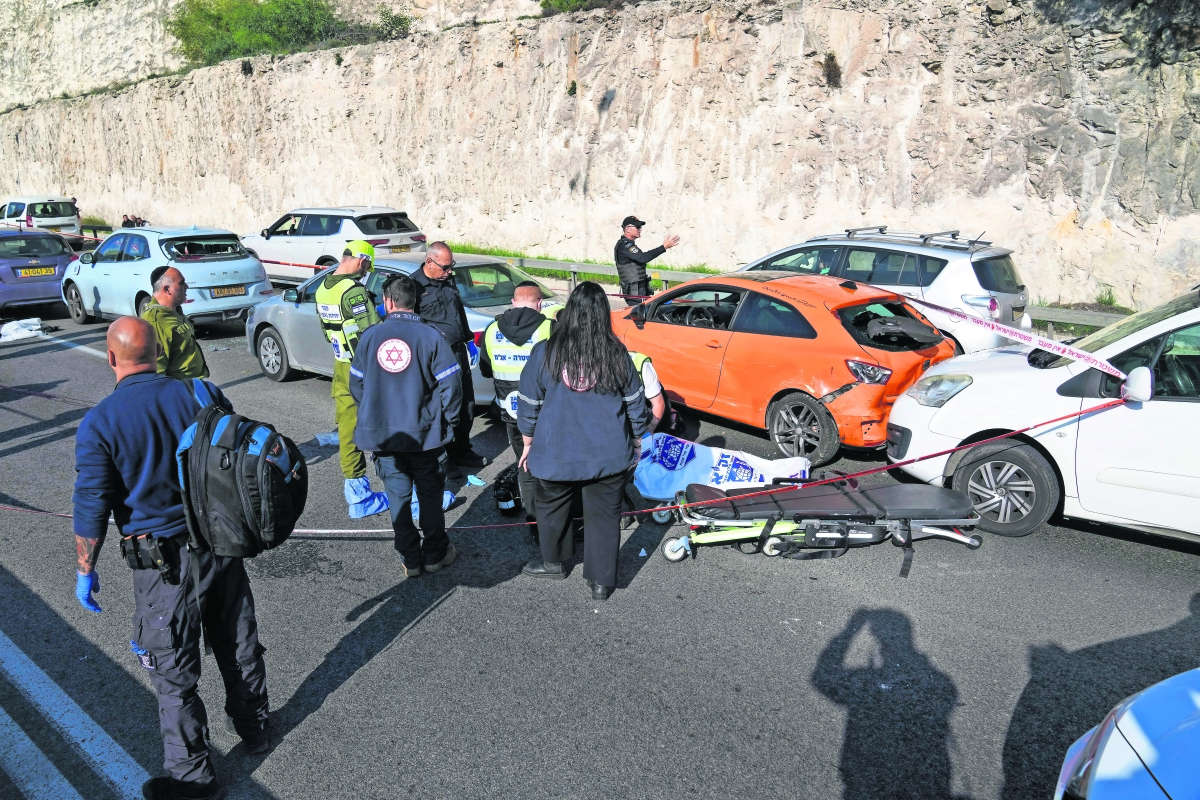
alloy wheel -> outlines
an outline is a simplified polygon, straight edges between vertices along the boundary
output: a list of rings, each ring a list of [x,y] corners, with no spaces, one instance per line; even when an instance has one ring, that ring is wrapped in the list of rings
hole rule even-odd
[[[260,361],[265,371],[273,375],[279,371],[281,364],[281,354],[278,342],[271,336],[263,336],[260,340],[258,349],[259,353]]]
[[[821,445],[821,422],[816,412],[803,403],[793,403],[780,408],[773,425],[772,437],[782,450],[786,453],[790,451],[791,456],[806,456],[819,450]]]
[[[972,472],[967,485],[967,493],[979,514],[998,523],[1007,524],[1019,522],[1033,511],[1038,496],[1032,479],[1019,465],[1006,461],[988,461],[982,463]]]

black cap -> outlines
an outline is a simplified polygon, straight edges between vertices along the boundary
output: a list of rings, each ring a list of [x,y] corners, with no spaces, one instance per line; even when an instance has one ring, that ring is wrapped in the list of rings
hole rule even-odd
[[[155,283],[157,283],[160,278],[170,267],[168,266],[161,266],[154,269],[151,273],[150,279],[152,290]]]
[[[639,229],[646,224],[644,221],[640,220],[635,216],[630,215],[623,219],[621,226],[623,230],[627,226],[633,225]]]

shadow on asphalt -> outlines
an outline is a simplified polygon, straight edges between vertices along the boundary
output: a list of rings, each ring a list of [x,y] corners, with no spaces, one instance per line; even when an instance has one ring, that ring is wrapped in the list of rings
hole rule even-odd
[[[897,609],[857,609],[843,631],[833,638],[819,656],[812,677],[813,686],[826,697],[846,710],[847,720],[839,764],[844,800],[873,800],[908,797],[924,800],[948,800],[958,797],[951,791],[950,727],[949,718],[958,703],[958,693],[952,678],[936,669],[928,658],[915,648],[911,620]],[[867,631],[877,646],[865,666],[848,666],[845,662],[856,635]]]
[[[1018,701],[1006,735],[1002,759],[1004,782],[1001,796],[1003,800],[1026,800],[1031,797],[1048,796],[1055,784],[1064,756],[1072,743],[1099,722],[1121,700],[1164,679],[1200,666],[1200,592],[1192,596],[1188,615],[1175,624],[1162,629],[1114,640],[1070,652],[1056,644],[1029,648],[1029,680]]]

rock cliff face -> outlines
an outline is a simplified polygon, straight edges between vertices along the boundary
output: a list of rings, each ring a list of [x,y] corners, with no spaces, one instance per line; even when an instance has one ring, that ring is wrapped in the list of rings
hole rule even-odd
[[[217,224],[243,233],[263,227],[293,206],[371,202],[404,207],[429,234],[573,258],[609,259],[621,217],[632,212],[648,220],[647,241],[678,231],[685,241],[660,263],[704,263],[724,270],[814,234],[869,224],[980,234],[1012,249],[1035,299],[1090,300],[1104,286],[1113,286],[1119,300],[1145,307],[1200,282],[1200,73],[1196,30],[1183,24],[1189,12],[1156,17],[1128,6],[1035,4],[883,1],[868,3],[741,3],[651,2],[618,10],[456,28],[383,45],[252,60],[250,75],[237,62],[138,85],[113,95],[49,102],[0,116],[0,190],[55,190],[79,197],[85,213],[137,213],[157,222]],[[828,84],[839,69],[841,88]]]

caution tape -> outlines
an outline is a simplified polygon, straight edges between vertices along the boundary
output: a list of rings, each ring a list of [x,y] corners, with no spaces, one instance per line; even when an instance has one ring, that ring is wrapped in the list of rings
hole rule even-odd
[[[89,240],[99,242],[103,241],[103,239],[83,235],[57,231],[46,228],[42,228],[35,226],[32,227],[19,224],[15,225],[11,223],[0,223],[5,227],[16,228],[20,230],[40,231],[56,235]]]

